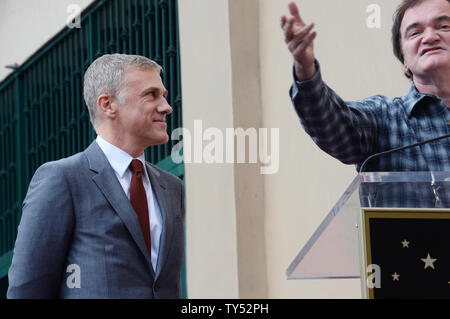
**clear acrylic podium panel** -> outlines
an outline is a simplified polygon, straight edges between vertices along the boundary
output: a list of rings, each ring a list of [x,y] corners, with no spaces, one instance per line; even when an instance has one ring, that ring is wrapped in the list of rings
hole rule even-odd
[[[286,271],[287,279],[315,279],[360,278],[360,250],[358,226],[358,216],[361,207],[419,208],[450,208],[450,172],[388,172],[360,173],[354,180],[299,253],[291,263]]]

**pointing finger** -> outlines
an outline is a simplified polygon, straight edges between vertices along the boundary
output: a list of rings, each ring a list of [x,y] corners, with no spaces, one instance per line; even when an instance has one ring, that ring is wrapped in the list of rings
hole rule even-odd
[[[288,5],[289,10],[291,15],[295,18],[296,22],[298,22],[303,25],[306,25],[300,16],[297,5],[296,6],[295,2],[290,2]]]

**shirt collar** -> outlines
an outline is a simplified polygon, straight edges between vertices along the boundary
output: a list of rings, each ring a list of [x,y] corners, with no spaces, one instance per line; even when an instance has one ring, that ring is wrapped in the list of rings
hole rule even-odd
[[[417,89],[413,83],[408,93],[408,94],[402,97],[403,103],[406,109],[408,116],[409,117],[410,117],[414,109],[423,99],[427,97],[432,98],[437,98],[433,95],[420,93]]]
[[[114,169],[121,179],[124,174],[128,168],[131,162],[134,158],[123,150],[108,142],[99,135],[97,135],[96,141],[97,143],[104,153],[113,169]],[[135,158],[142,162],[144,171],[145,173],[145,156],[143,152],[139,157]]]

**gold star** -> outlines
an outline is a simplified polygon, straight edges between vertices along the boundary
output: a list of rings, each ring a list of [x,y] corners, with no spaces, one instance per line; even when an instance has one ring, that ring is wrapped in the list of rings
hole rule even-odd
[[[400,275],[395,272],[393,275],[392,273],[393,281],[399,281],[399,277]]]
[[[403,248],[409,248],[409,246],[410,242],[405,239],[401,242]]]
[[[423,258],[421,259],[425,264],[424,269],[428,269],[426,268],[430,267],[435,270],[434,263],[437,259],[435,259],[431,258],[429,253],[427,253],[427,258]]]

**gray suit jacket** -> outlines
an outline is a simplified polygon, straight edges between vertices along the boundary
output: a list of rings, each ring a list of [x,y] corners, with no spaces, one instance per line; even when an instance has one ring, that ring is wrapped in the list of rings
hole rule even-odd
[[[180,298],[180,277],[184,252],[184,188],[182,182],[176,177],[150,164],[146,166],[154,193],[161,209],[163,223],[157,267],[154,272],[137,217],[114,172],[106,157],[95,141],[85,151],[64,159],[44,164],[37,170],[32,179],[23,206],[23,212],[18,231],[9,278],[8,298]],[[78,283],[80,287],[73,286]]]

